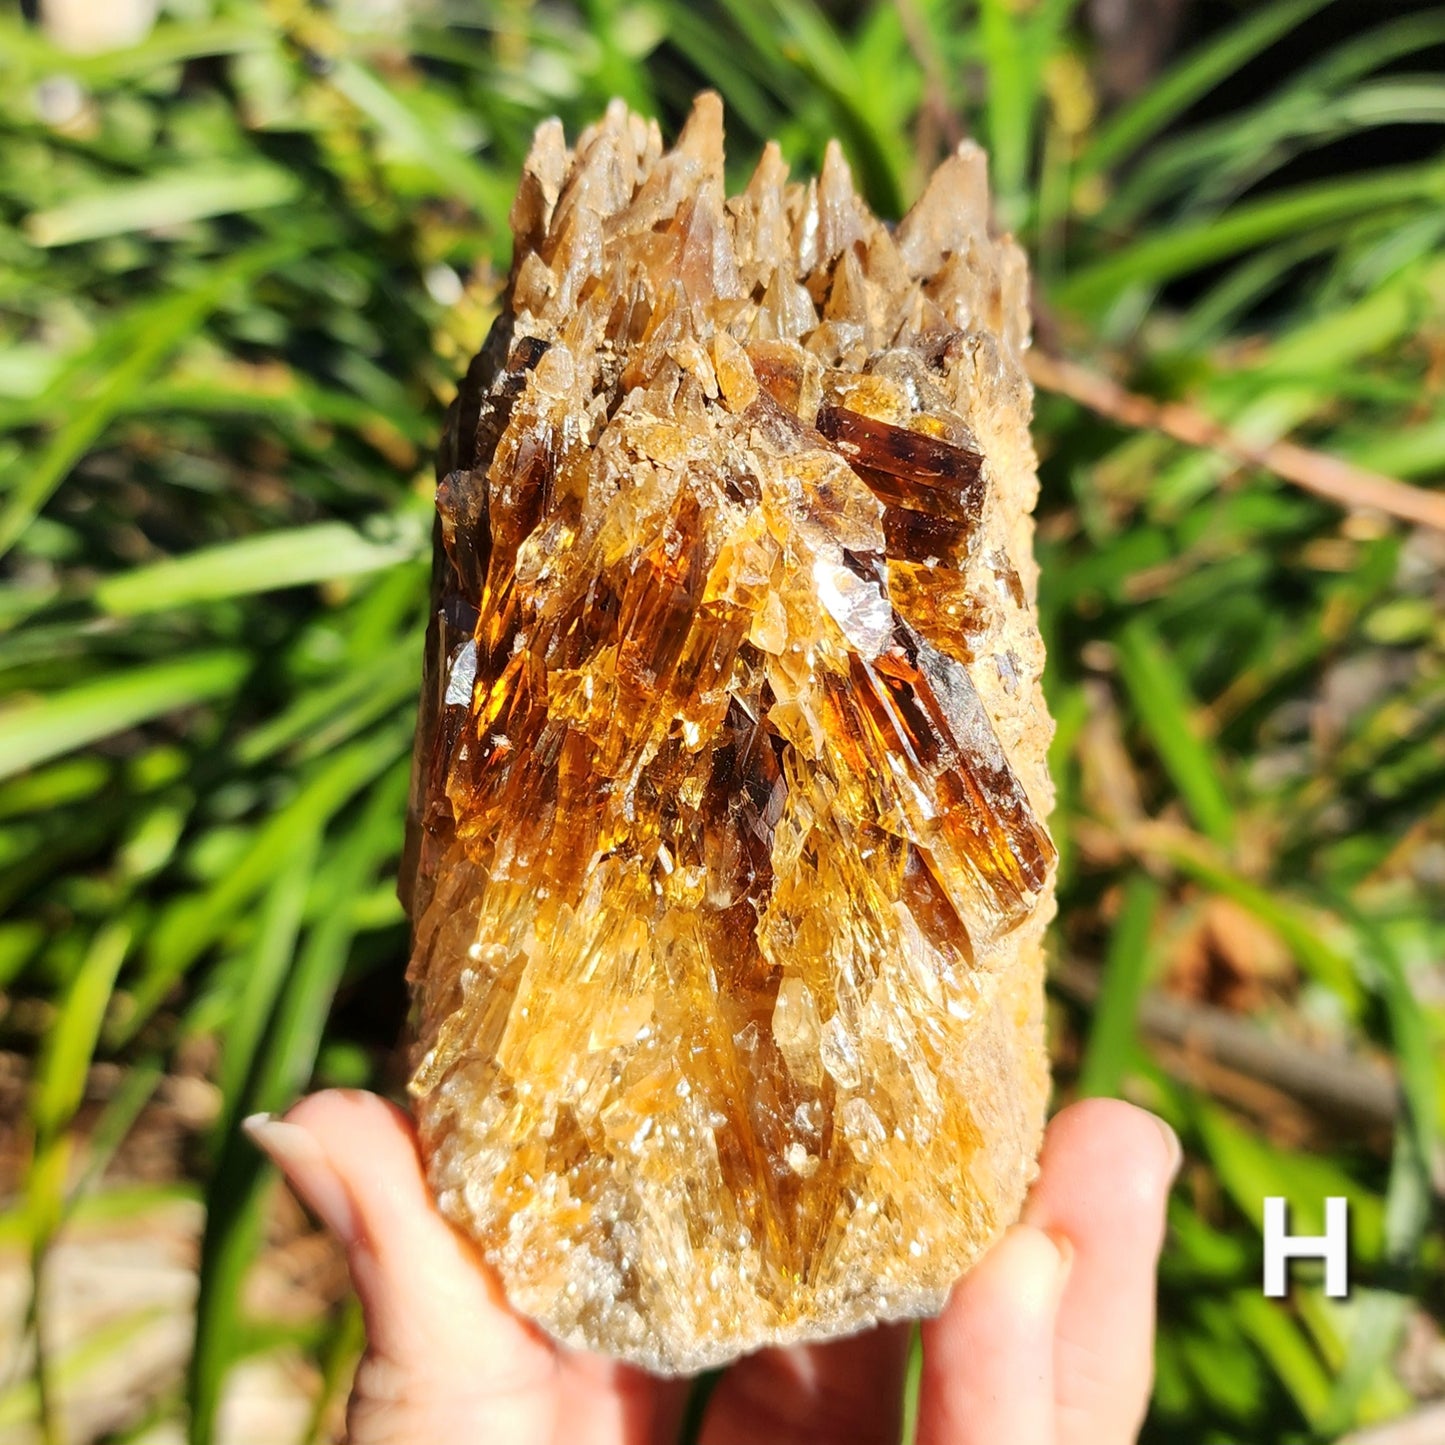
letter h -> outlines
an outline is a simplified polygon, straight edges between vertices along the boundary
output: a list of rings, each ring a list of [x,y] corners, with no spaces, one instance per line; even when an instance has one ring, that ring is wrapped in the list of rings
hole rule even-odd
[[[1281,1298],[1287,1294],[1286,1260],[1293,1258],[1317,1258],[1325,1261],[1325,1294],[1334,1299],[1348,1295],[1348,1200],[1344,1197],[1326,1198],[1326,1230],[1321,1236],[1294,1236],[1287,1233],[1288,1202],[1283,1197],[1272,1196],[1264,1198],[1264,1294],[1270,1298]]]

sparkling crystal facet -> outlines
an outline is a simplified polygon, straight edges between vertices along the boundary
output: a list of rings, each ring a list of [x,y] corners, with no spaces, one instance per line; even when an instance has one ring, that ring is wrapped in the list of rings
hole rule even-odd
[[[461,388],[439,459],[437,562],[405,888],[414,925],[415,1099],[431,1179],[444,1212],[476,1238],[514,1303],[561,1339],[668,1371],[694,1370],[766,1343],[815,1338],[937,1308],[955,1279],[1016,1215],[1034,1164],[1046,1093],[1039,937],[1053,905],[1041,643],[1032,617],[1034,464],[1028,433],[1026,269],[1014,244],[989,236],[983,156],[968,146],[944,163],[896,230],[869,214],[835,145],[816,180],[793,184],[771,144],[742,195],[724,197],[721,104],[705,94],[670,152],[654,126],[617,105],[569,151],[555,122],[540,128],[512,211],[516,256],[501,316]]]

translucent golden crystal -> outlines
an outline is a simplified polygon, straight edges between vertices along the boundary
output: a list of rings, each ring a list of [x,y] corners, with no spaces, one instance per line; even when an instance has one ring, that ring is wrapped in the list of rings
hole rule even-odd
[[[742,195],[724,197],[721,103],[704,94],[672,151],[655,127],[617,105],[569,151],[556,122],[539,129],[512,213],[516,256],[501,316],[459,393],[440,459],[435,610],[419,734],[406,891],[414,925],[415,1099],[431,1181],[444,1212],[477,1239],[515,1305],[561,1339],[670,1372],[698,1370],[764,1344],[816,1338],[938,1308],[951,1284],[1015,1216],[1032,1172],[1046,1097],[1039,937],[1053,905],[1041,643],[1032,616],[1034,466],[1028,431],[1026,268],[1014,244],[990,236],[984,158],[968,145],[939,168],[913,211],[893,230],[868,212],[835,145],[816,180],[793,184],[771,144]]]

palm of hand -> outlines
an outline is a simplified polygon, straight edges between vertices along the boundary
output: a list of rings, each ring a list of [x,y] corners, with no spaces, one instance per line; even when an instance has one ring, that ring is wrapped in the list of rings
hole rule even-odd
[[[689,1386],[559,1347],[509,1310],[495,1280],[474,1249],[437,1213],[424,1182],[411,1124],[402,1112],[371,1094],[330,1091],[303,1100],[282,1120],[259,1115],[247,1128],[298,1194],[343,1243],[367,1324],[368,1349],[356,1377],[348,1415],[351,1445],[430,1445],[443,1441],[481,1441],[503,1445],[669,1445],[677,1436]],[[1065,1109],[1050,1126],[1036,1185],[1020,1222],[956,1288],[943,1315],[925,1325],[917,1445],[1125,1445],[1135,1437],[1147,1400],[1151,1372],[1155,1269],[1163,1233],[1164,1205],[1179,1158],[1177,1141],[1157,1119],[1126,1104],[1094,1099]],[[761,1352],[738,1363],[718,1383],[704,1420],[701,1445],[884,1445],[898,1438],[908,1327],[894,1324],[834,1343]]]

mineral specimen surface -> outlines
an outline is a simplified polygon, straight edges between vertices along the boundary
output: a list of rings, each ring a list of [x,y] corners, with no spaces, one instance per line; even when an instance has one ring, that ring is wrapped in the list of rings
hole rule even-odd
[[[671,151],[652,125],[616,105],[569,150],[556,122],[539,129],[512,213],[516,256],[501,316],[461,387],[439,460],[437,565],[404,891],[414,924],[415,1101],[430,1177],[443,1211],[477,1240],[515,1305],[560,1339],[666,1372],[693,1371],[769,1343],[809,1340],[939,1308],[951,1284],[1015,1217],[1034,1167],[1045,1102],[1040,936],[1053,905],[1042,647],[1032,616],[1034,462],[1028,432],[1026,267],[1015,245],[990,236],[984,157],[967,146],[940,167],[910,215],[889,229],[861,201],[836,145],[815,180],[796,184],[770,145],[742,195],[725,197],[721,103],[704,94]]]

